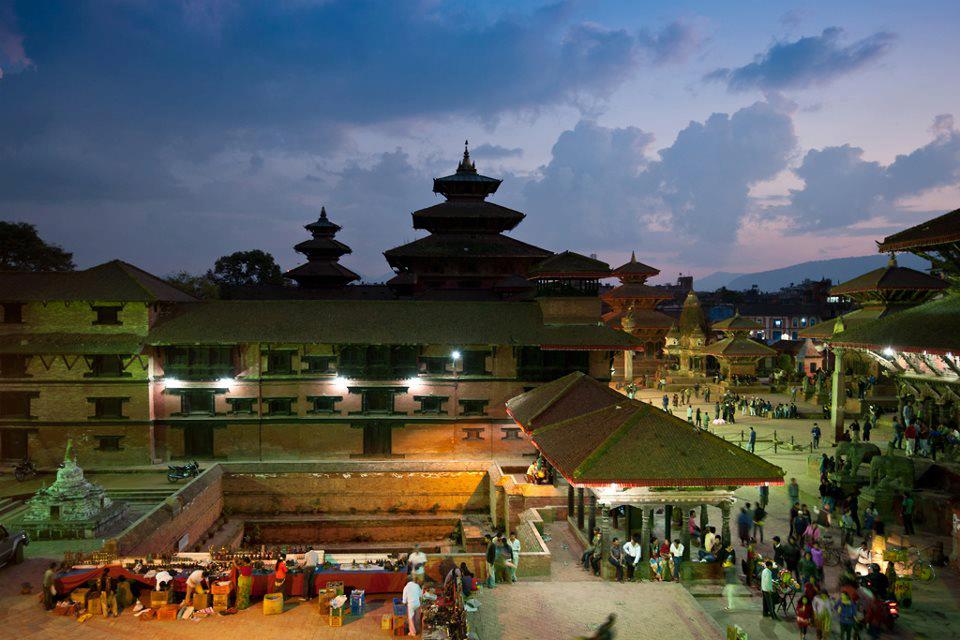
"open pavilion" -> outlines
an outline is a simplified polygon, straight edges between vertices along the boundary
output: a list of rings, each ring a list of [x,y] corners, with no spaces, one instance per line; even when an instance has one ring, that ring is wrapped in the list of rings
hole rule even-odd
[[[707,525],[707,506],[715,506],[722,512],[721,535],[725,543],[730,541],[730,508],[739,485],[783,485],[784,470],[751,453],[650,404],[633,400],[582,373],[572,373],[507,401],[507,411],[531,439],[533,445],[568,483],[568,511],[571,525],[588,536],[596,525],[601,528],[604,558],[613,537],[626,538],[638,532],[646,543],[656,526],[654,518],[658,511],[663,512],[663,532],[670,539],[675,509],[700,509],[701,528]],[[681,525],[679,533],[685,548],[685,560],[690,558],[689,528]],[[649,545],[643,544],[643,560],[649,559]]]

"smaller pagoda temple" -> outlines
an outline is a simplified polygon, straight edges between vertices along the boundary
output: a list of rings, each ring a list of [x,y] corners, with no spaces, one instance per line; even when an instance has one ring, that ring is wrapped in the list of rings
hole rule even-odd
[[[307,262],[287,272],[284,276],[297,282],[299,287],[305,289],[331,289],[340,288],[352,282],[361,279],[359,275],[339,264],[340,257],[353,251],[350,247],[334,238],[342,227],[330,221],[324,208],[322,206],[320,219],[303,227],[312,234],[312,238],[295,245],[294,249],[307,257]]]
[[[711,335],[705,315],[695,292],[691,290],[684,301],[679,320],[666,334],[666,353],[677,361],[677,371],[670,376],[670,384],[684,384],[691,383],[704,376],[706,369],[706,362],[704,351]]]
[[[85,479],[82,469],[78,466],[75,457],[71,456],[72,444],[69,439],[62,466],[58,469],[56,481],[49,487],[41,488],[27,503],[27,510],[22,521],[23,528],[33,539],[88,538],[100,537],[122,523],[126,512],[126,503],[112,501],[101,486]]]
[[[672,294],[663,289],[659,289],[646,284],[647,279],[661,273],[658,269],[637,261],[632,251],[630,261],[612,271],[612,275],[620,279],[620,285],[602,294],[600,299],[610,308],[603,316],[603,321],[612,328],[624,331],[642,340],[645,346],[639,358],[630,359],[631,351],[615,357],[614,367],[616,371],[623,371],[625,380],[629,382],[635,375],[655,375],[662,359],[666,335],[673,323],[674,319],[655,309],[659,304],[672,298]]]
[[[749,337],[751,333],[762,330],[762,326],[751,319],[742,317],[737,311],[734,316],[714,323],[712,329],[723,334],[721,339],[706,346],[703,350],[704,356],[711,356],[716,359],[722,376],[728,380],[736,376],[756,376],[758,363],[762,358],[776,356],[776,350]]]

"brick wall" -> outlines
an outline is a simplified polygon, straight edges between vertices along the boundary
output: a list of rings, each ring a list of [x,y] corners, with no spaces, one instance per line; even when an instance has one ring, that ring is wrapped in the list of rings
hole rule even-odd
[[[178,550],[178,542],[186,536],[188,550],[195,544],[220,516],[223,510],[223,471],[221,465],[214,465],[133,524],[117,537],[116,542],[119,553],[128,556],[144,556],[148,554],[172,553]]]

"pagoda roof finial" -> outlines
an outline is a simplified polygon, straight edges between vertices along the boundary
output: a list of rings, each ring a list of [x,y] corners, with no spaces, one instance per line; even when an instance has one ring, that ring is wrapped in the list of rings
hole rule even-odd
[[[325,206],[322,206],[321,209],[320,219],[323,220],[327,220],[327,214],[325,208]]]
[[[895,252],[890,252],[890,255],[888,261],[888,267],[897,267],[898,265],[896,258]]]
[[[477,172],[474,162],[470,159],[469,150],[469,141],[465,139],[463,157],[457,168],[457,173],[469,173],[476,174]]]

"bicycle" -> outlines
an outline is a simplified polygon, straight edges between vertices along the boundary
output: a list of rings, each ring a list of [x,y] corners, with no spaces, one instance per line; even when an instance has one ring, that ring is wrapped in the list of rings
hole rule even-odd
[[[821,538],[821,545],[823,552],[825,565],[830,566],[836,566],[841,564],[843,557],[843,550],[842,546],[834,546],[834,539],[832,535],[824,534]]]
[[[895,548],[884,550],[883,559],[894,564],[894,568],[898,576],[924,583],[929,583],[935,579],[936,573],[933,564],[923,558],[923,551],[932,547],[922,549],[913,546],[904,548]]]

